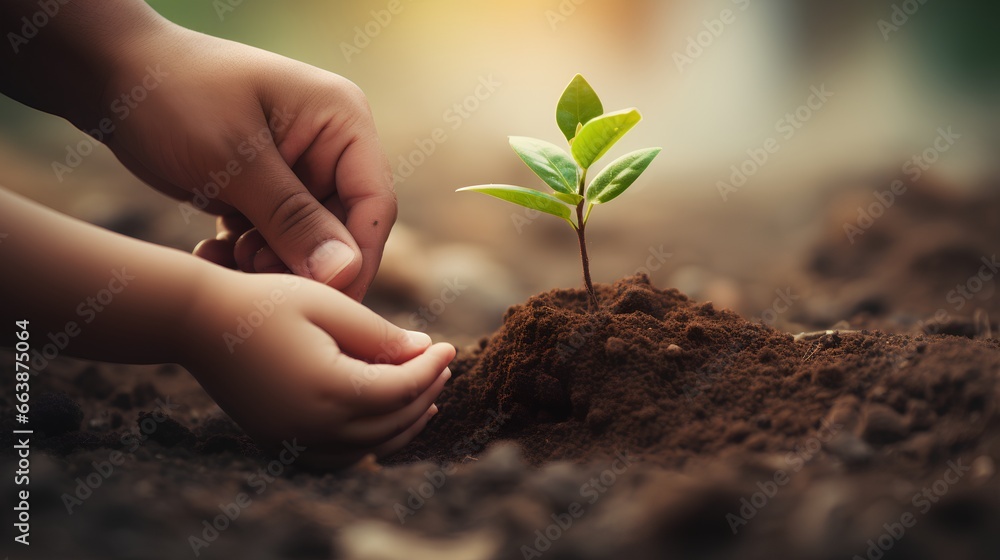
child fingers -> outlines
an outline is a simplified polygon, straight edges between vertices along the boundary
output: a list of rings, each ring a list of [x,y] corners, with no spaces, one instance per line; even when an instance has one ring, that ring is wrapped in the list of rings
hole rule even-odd
[[[327,297],[316,298],[305,312],[312,322],[330,334],[345,353],[365,362],[380,364],[401,364],[419,355],[432,344],[430,337],[423,333],[405,330],[389,322],[361,304],[342,295],[330,292]]]
[[[451,376],[451,371],[446,368],[430,387],[414,401],[408,405],[394,412],[379,416],[362,418],[350,422],[343,430],[338,433],[338,437],[342,439],[347,443],[367,446],[378,445],[402,433],[420,419],[432,405],[443,389],[447,381]]]
[[[455,356],[455,349],[449,344],[441,343],[432,346],[420,355],[400,365],[377,364],[367,364],[344,358],[352,366],[344,369],[346,376],[342,375],[338,378],[341,383],[347,383],[351,387],[342,387],[343,394],[349,394],[352,389],[355,396],[353,402],[357,410],[364,411],[366,416],[392,413],[413,403],[432,386]]]
[[[233,253],[233,243],[229,241],[217,239],[207,239],[200,242],[194,249],[192,253],[196,256],[230,269],[236,269],[237,265]]]
[[[255,256],[266,246],[266,242],[260,232],[260,231],[254,228],[247,231],[240,236],[235,243],[234,252],[236,262],[240,270],[247,272],[255,272]]]
[[[391,455],[404,447],[418,435],[426,427],[427,423],[438,411],[436,405],[432,405],[429,409],[423,411],[417,421],[412,424],[399,434],[389,440],[373,448],[369,447],[364,449],[351,451],[326,451],[310,446],[302,455],[302,465],[314,469],[334,469],[348,467],[362,459],[367,455],[374,454],[380,458]]]
[[[216,222],[217,238],[230,238],[235,240],[255,226],[244,216],[237,212],[219,216]]]
[[[404,431],[390,440],[378,446],[373,451],[378,458],[386,457],[395,453],[404,447],[423,431],[430,419],[437,414],[438,410],[437,405],[433,405],[420,419]]]

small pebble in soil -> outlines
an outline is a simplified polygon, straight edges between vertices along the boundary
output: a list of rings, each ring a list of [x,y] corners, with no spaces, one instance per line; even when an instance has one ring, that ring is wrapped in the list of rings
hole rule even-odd
[[[862,465],[870,462],[874,454],[873,450],[870,445],[853,434],[846,431],[839,431],[824,445],[829,452],[843,461],[850,466]]]
[[[368,453],[353,465],[351,466],[351,470],[358,473],[362,473],[373,474],[381,472],[383,468],[378,462],[376,455],[372,453]]]
[[[564,511],[574,502],[580,499],[581,474],[572,464],[565,462],[552,462],[531,476],[527,484],[533,495],[544,496],[554,511]]]
[[[482,480],[498,482],[508,482],[517,480],[525,469],[520,448],[516,443],[502,442],[491,446],[476,464],[476,470]]]
[[[618,337],[610,336],[605,342],[605,349],[608,354],[615,356],[621,355],[627,351],[627,346],[624,340]]]
[[[841,426],[843,430],[853,431],[857,426],[859,419],[859,399],[853,395],[846,395],[839,398],[834,402],[829,411],[826,418],[829,424],[836,426]]]
[[[863,415],[863,424],[861,430],[861,436],[870,443],[891,443],[904,439],[910,432],[905,418],[889,406],[878,403],[867,403],[864,408]]]
[[[990,456],[982,455],[973,460],[970,466],[970,470],[971,480],[976,483],[982,483],[986,482],[992,478],[996,471],[995,461]]]

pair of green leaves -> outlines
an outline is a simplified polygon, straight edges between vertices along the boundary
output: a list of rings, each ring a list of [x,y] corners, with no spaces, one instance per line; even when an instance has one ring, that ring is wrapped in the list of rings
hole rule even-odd
[[[581,75],[576,75],[562,94],[557,107],[556,116],[557,124],[569,143],[570,153],[551,143],[542,140],[518,136],[509,137],[510,145],[525,164],[553,190],[552,194],[513,185],[482,185],[458,189],[480,192],[532,209],[555,215],[568,221],[575,229],[579,225],[572,221],[571,207],[586,203],[586,217],[594,205],[605,203],[617,197],[629,187],[649,165],[659,152],[661,148],[650,148],[632,152],[615,160],[594,177],[589,186],[584,186],[587,170],[642,119],[636,108],[606,113],[596,93]]]

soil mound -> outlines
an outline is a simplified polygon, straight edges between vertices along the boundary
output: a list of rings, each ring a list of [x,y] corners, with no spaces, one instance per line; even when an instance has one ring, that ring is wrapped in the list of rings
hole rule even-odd
[[[849,463],[865,462],[878,453],[925,466],[974,442],[988,423],[995,423],[995,398],[1000,358],[997,340],[973,340],[951,336],[910,337],[867,331],[832,331],[794,337],[707,303],[696,303],[674,289],[659,290],[643,274],[598,287],[601,309],[591,313],[583,290],[553,290],[507,310],[501,329],[475,347],[459,354],[451,384],[438,400],[441,413],[401,457],[455,462],[475,455],[495,439],[513,439],[523,447],[526,459],[536,465],[552,460],[591,460],[623,450],[665,467],[680,467],[692,460],[759,452],[785,452],[816,436],[827,450]]]

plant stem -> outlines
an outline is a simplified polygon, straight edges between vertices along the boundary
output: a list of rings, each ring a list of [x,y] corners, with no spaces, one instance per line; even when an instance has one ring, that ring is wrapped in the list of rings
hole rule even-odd
[[[585,285],[590,297],[591,309],[595,311],[599,309],[599,303],[591,279],[589,265],[589,258],[587,252],[585,234],[585,220],[584,207],[587,203],[586,199],[577,204],[577,231],[580,247]],[[587,169],[582,169],[579,182],[578,193],[581,197],[585,195],[585,187],[586,183]]]
[[[578,225],[577,230],[580,247],[585,285],[590,296],[592,310],[599,310],[599,303],[593,286],[589,268],[589,259],[587,251],[585,235],[584,209],[585,201],[581,201],[577,207],[577,213]]]

